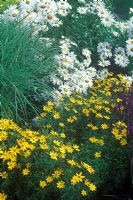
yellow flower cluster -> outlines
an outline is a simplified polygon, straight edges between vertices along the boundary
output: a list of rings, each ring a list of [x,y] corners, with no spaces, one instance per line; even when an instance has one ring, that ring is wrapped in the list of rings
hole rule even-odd
[[[109,137],[119,143],[123,146],[127,143],[126,137],[127,133],[127,127],[125,123],[114,119],[113,115],[115,106],[122,100],[119,94],[124,90],[126,95],[129,89],[129,86],[121,75],[114,78],[111,73],[107,79],[94,81],[94,86],[88,91],[88,95],[84,96],[76,93],[65,99],[58,105],[50,101],[43,107],[43,111],[38,118],[38,121],[42,129],[42,132],[33,131],[28,129],[24,130],[22,129],[11,120],[5,119],[0,119],[0,160],[3,164],[1,169],[0,167],[0,180],[3,181],[8,178],[10,173],[19,173],[27,179],[35,175],[32,169],[37,162],[32,163],[32,159],[45,159],[45,163],[49,162],[49,169],[42,167],[40,172],[40,177],[37,184],[41,191],[45,187],[45,191],[51,182],[55,187],[62,190],[68,186],[73,188],[77,186],[81,196],[87,196],[90,191],[96,191],[96,185],[92,181],[92,176],[95,176],[96,172],[95,167],[92,165],[82,157],[82,147],[86,145],[95,146],[94,150],[90,156],[98,162],[101,160],[103,155],[102,148],[106,145],[107,137]],[[8,197],[2,191],[0,194],[0,200],[4,200]],[[38,165],[36,169],[40,170]],[[122,106],[119,111],[121,112]]]
[[[122,98],[120,95],[124,90],[125,95],[129,92],[130,86],[127,81],[123,77],[120,73],[116,78],[111,72],[106,79],[94,80],[94,85],[89,90],[86,96],[81,94],[73,93],[69,98],[62,99],[59,106],[52,102],[48,102],[43,108],[43,112],[40,117],[38,117],[39,122],[43,117],[45,118],[43,126],[47,129],[51,130],[54,125],[55,131],[60,129],[61,133],[69,134],[75,136],[80,133],[76,132],[75,127],[82,126],[83,121],[85,132],[90,132],[94,131],[99,133],[98,138],[94,136],[95,137],[88,138],[90,142],[101,145],[104,145],[104,138],[99,138],[104,135],[102,133],[114,134],[114,129],[112,132],[112,120],[114,121],[113,117],[114,113],[114,109],[118,102],[122,102]],[[122,145],[126,144],[126,137],[119,143]],[[123,109],[122,104],[119,109],[120,114]],[[50,127],[49,124],[50,120],[51,122]],[[55,158],[58,156],[56,154]],[[70,129],[70,133],[68,133],[69,131]],[[116,138],[117,140],[118,134]]]
[[[79,182],[83,182],[83,181],[85,177],[82,173],[82,172],[78,173],[75,173],[77,174],[73,176],[71,180],[71,184],[74,185],[78,184]]]
[[[119,141],[122,146],[126,145],[127,143],[127,137],[126,139],[127,133],[127,125],[124,123],[120,121],[119,121],[113,124],[113,126],[112,133],[116,139],[117,140]]]
[[[40,153],[42,153],[42,156],[48,158],[46,159],[57,163],[55,166],[56,169],[51,173],[45,174],[42,170],[42,174],[39,181],[38,186],[40,189],[45,188],[50,185],[50,183],[55,182],[55,187],[59,189],[65,188],[71,182],[72,185],[78,184],[83,182],[83,179],[87,179],[89,175],[89,177],[94,174],[95,170],[90,164],[80,161],[79,164],[73,159],[76,152],[80,152],[80,146],[76,144],[73,144],[69,142],[65,142],[66,136],[63,132],[59,134],[57,131],[52,130],[48,133],[41,134],[41,133],[27,129],[25,130],[22,129],[11,120],[5,119],[0,119],[0,128],[1,136],[0,145],[1,143],[0,152],[0,160],[3,164],[3,169],[0,168],[0,179],[3,181],[8,178],[10,173],[16,173],[16,169],[21,175],[29,177],[34,175],[34,171],[32,171],[32,163],[33,162],[29,163],[28,158],[35,158],[35,156],[37,160]],[[59,178],[64,178],[64,174],[67,167],[68,171],[70,167],[74,167],[74,171],[72,172],[70,180],[62,180]],[[2,200],[4,200],[8,197],[2,191],[0,198]],[[81,171],[75,175],[73,174],[80,169]],[[62,168],[56,166],[60,166],[60,163],[63,163]],[[86,170],[90,174],[84,174]],[[43,175],[46,178],[42,178]],[[82,191],[81,195],[84,194]]]
[[[102,139],[98,139],[95,137],[90,137],[89,140],[91,143],[94,143],[99,145],[102,146],[104,145],[104,140]]]
[[[55,180],[60,178],[63,173],[63,170],[59,168],[55,170],[51,175],[47,176],[44,180],[40,180],[40,184],[39,184],[41,188],[43,188],[47,186],[47,185],[51,183]]]

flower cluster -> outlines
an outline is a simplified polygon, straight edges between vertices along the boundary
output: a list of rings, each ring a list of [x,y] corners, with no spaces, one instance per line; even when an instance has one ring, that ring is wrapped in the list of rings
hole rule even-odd
[[[114,124],[113,123],[113,127],[112,132],[116,139],[116,140],[120,141],[121,145],[123,145],[127,144],[127,125],[124,123],[119,121],[117,122]]]
[[[106,0],[105,2],[101,0],[93,0],[88,3],[85,1],[79,1],[79,3],[82,3],[82,6],[77,9],[78,13],[83,15],[91,14],[92,16],[96,16],[100,23],[102,24],[103,34],[108,34],[111,39],[112,37],[112,41],[110,40],[109,39],[110,45],[106,40],[106,39],[99,43],[98,46],[98,54],[100,54],[100,59],[98,63],[99,65],[104,67],[111,66],[112,62],[114,65],[114,63],[118,66],[124,68],[128,66],[131,62],[131,60],[130,60],[133,55],[132,46],[132,41],[133,23],[133,19],[132,12],[130,12],[131,16],[128,21],[123,21],[116,16],[116,14],[112,14],[108,7],[107,9]],[[100,29],[100,25],[96,23],[96,29]],[[122,48],[120,45],[117,39],[121,40]],[[124,43],[123,45],[123,41],[124,39]]]
[[[95,191],[98,186],[97,183],[99,175],[99,169],[96,168],[101,165],[106,157],[106,148],[108,148],[108,140],[110,140],[110,145],[114,144],[116,147],[123,148],[127,143],[126,137],[127,132],[125,123],[116,118],[115,121],[113,116],[114,108],[118,102],[121,102],[121,98],[120,93],[124,90],[126,95],[130,87],[129,82],[120,75],[115,77],[110,73],[107,78],[96,80],[94,80],[94,84],[88,91],[86,95],[75,93],[66,98],[58,105],[54,102],[50,101],[43,107],[43,111],[37,120],[40,125],[40,131],[33,131],[29,129],[24,130],[17,125],[12,120],[4,119],[0,119],[0,141],[1,145],[0,150],[0,159],[2,164],[0,166],[1,192],[2,198],[8,198],[3,191],[10,191],[10,177],[15,178],[14,184],[21,178],[22,183],[27,187],[29,191],[28,195],[31,195],[32,187],[35,182],[34,186],[39,193],[32,195],[37,195],[37,197],[41,197],[41,192],[49,194],[49,188],[53,187],[54,191],[61,190],[65,192],[61,194],[67,195],[66,190],[70,190],[74,194],[80,194],[79,198],[90,195]],[[86,148],[90,156],[86,156]],[[9,185],[5,188],[5,182]],[[112,128],[112,120],[114,123]]]
[[[13,5],[9,6],[9,8],[5,10],[2,16],[5,20],[20,20],[24,22],[26,24],[31,25],[34,29],[36,34],[37,33],[40,31],[47,31],[49,27],[49,25],[53,27],[59,27],[62,23],[62,22],[59,18],[59,17],[63,17],[67,15],[71,8],[70,4],[65,0],[56,1],[52,0],[46,1],[48,0],[23,0],[17,5]]]
[[[52,82],[55,86],[55,89],[57,86],[57,90],[54,91],[54,96],[59,97],[57,96],[61,97],[64,95],[71,95],[73,91],[74,91],[86,94],[87,92],[87,88],[91,86],[92,86],[92,81],[96,74],[96,72],[95,68],[91,67],[90,68],[91,60],[91,52],[87,49],[83,49],[82,54],[83,58],[84,57],[82,62],[79,61],[76,54],[71,50],[72,46],[78,46],[70,40],[66,38],[63,38],[60,42],[60,44],[61,54],[56,56],[55,59],[56,59],[57,67],[58,74],[51,77]]]
[[[69,135],[75,135],[78,124],[82,124],[81,119],[82,119],[84,124],[83,126],[86,131],[95,131],[100,133],[101,131],[104,132],[109,131],[113,133],[112,130],[112,117],[115,110],[115,106],[122,101],[123,96],[121,95],[122,91],[128,95],[128,91],[131,86],[130,82],[123,75],[119,75],[115,79],[110,73],[107,78],[96,80],[95,79],[92,87],[88,89],[88,94],[84,95],[76,93],[72,94],[68,97],[65,97],[66,101],[65,106],[60,102],[61,105],[57,106],[56,107],[56,103],[52,104],[53,103],[48,102],[48,104],[43,107],[43,111],[41,115],[41,118],[45,118],[43,125],[50,130],[52,126],[48,123],[53,123],[55,127],[56,132],[60,126],[60,133],[64,133],[66,134],[69,130]],[[92,138],[88,138],[90,142],[95,143],[102,146],[104,142],[103,138],[98,138],[93,136]],[[123,108],[121,104],[119,111],[121,114]],[[124,141],[120,144],[124,145]],[[40,120],[39,116],[38,120]],[[82,133],[81,136],[82,139]],[[121,139],[127,139],[126,138]]]
[[[66,137],[64,133],[60,134],[54,130],[47,134],[46,132],[42,134],[38,132],[29,130],[30,129],[23,130],[11,120],[5,119],[0,119],[0,141],[1,145],[0,152],[0,159],[2,164],[0,167],[0,178],[2,182],[4,188],[4,182],[9,181],[10,179],[10,174],[15,176],[16,172],[20,176],[27,177],[26,181],[31,180],[35,178],[35,176],[40,177],[36,181],[38,190],[45,188],[45,190],[53,184],[55,185],[55,189],[58,188],[59,190],[69,186],[71,183],[73,189],[73,185],[82,184],[79,188],[79,194],[82,193],[80,189],[85,187],[83,182],[81,180],[82,177],[84,177],[84,181],[89,179],[88,189],[88,193],[96,190],[96,186],[91,180],[91,175],[93,175],[95,171],[91,165],[85,162],[79,161],[79,169],[74,163],[72,166],[72,161],[78,153],[80,153],[80,145],[70,143],[65,140]],[[8,198],[4,193],[0,193],[2,200]],[[48,161],[52,165],[48,165],[48,169],[43,163],[48,163]],[[74,175],[76,171],[78,175],[78,173],[83,176]],[[51,102],[49,109],[53,106]],[[67,177],[69,173],[70,181]],[[38,161],[41,159],[42,163]],[[86,173],[88,170],[89,174]],[[73,168],[71,171],[71,167]],[[24,184],[27,185],[27,183]]]
[[[112,47],[110,43],[106,42],[102,43],[100,42],[98,45],[97,50],[100,58],[99,65],[99,66],[104,67],[110,66],[111,64],[111,60],[110,60],[113,56],[114,63],[119,66],[124,68],[127,67],[130,62],[128,56],[127,56],[124,48],[120,47],[116,48],[115,50],[114,57],[112,54]]]

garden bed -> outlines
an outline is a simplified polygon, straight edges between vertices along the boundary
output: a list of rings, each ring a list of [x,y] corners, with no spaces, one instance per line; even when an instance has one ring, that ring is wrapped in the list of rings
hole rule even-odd
[[[118,1],[114,3],[112,0],[79,0],[75,1],[69,0],[49,0],[9,0],[5,1],[1,0],[0,14],[0,77],[1,99],[0,106],[1,110],[0,117],[0,200],[80,200],[84,199],[89,200],[133,200],[133,190],[132,186],[133,172],[133,147],[132,143],[133,133],[133,8],[126,1],[126,9],[129,11],[124,12],[124,4],[119,7],[119,12],[117,5]]]

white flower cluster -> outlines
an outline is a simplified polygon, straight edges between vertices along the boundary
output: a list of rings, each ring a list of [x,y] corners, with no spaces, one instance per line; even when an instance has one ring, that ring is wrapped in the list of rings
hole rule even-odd
[[[123,32],[127,31],[128,34],[129,32],[129,30],[133,30],[133,17],[129,17],[131,18],[127,21],[125,22],[120,21],[116,16],[112,14],[110,10],[106,8],[106,5],[104,1],[102,0],[93,0],[89,2],[91,3],[86,3],[81,7],[78,8],[78,13],[83,14],[91,13],[96,15],[100,18],[101,22],[105,27],[110,28],[111,26],[111,29],[113,24],[116,30],[116,28]],[[115,31],[113,31],[115,35],[118,36],[118,33]],[[130,12],[133,13],[133,12],[131,12],[133,9],[130,9]],[[112,31],[113,30],[108,29],[108,31]]]
[[[99,64],[98,62],[99,66],[101,66],[105,67],[110,65],[110,61],[107,59],[112,57],[112,50],[111,52],[112,48],[111,45],[107,42],[102,43],[101,41],[98,45],[97,49],[100,59]]]
[[[110,10],[106,8],[106,5],[104,1],[102,0],[93,0],[88,3],[82,2],[81,3],[83,3],[83,6],[78,7],[77,11],[79,12],[77,13],[84,14],[91,13],[97,15],[100,19],[102,24],[107,28],[111,28],[111,29],[108,29],[108,31],[113,33],[116,37],[117,35],[118,37],[119,31],[124,32],[131,33],[129,32],[133,31],[133,17],[129,17],[131,18],[127,21],[122,22],[122,21],[117,19],[119,18],[117,17],[113,14],[112,14]],[[130,8],[130,12],[132,15],[133,11],[133,8]],[[112,27],[113,29],[112,24],[115,28],[116,29],[112,31]],[[119,29],[118,33],[116,30],[118,30]],[[80,0],[78,1],[80,2]]]
[[[99,0],[100,1],[94,0],[94,4],[98,15],[99,16],[101,21],[105,27],[109,27],[113,25],[112,24],[115,22],[114,17],[108,9],[107,10],[104,2]]]
[[[41,30],[46,31],[48,30],[49,25],[53,27],[59,27],[62,23],[62,22],[59,18],[67,15],[71,8],[70,4],[66,1],[68,0],[60,0],[56,2],[57,1],[51,0],[21,0],[20,4],[18,5],[11,5],[7,10],[6,9],[2,15],[2,17],[6,20],[13,20],[17,19],[21,20],[26,24],[32,25],[35,29],[37,32]]]
[[[97,49],[100,59],[99,63],[98,61],[99,66],[107,67],[107,66],[111,65],[111,61],[110,60],[108,60],[112,58],[114,63],[119,66],[124,68],[128,66],[129,62],[130,63],[127,55],[126,54],[125,49],[121,47],[117,47],[115,50],[115,52],[113,56],[112,53],[112,49],[111,44],[110,44],[107,42],[101,43],[101,41],[98,45]],[[132,47],[133,49],[133,46]],[[129,56],[129,53],[128,54]]]
[[[120,66],[124,68],[124,67],[128,66],[129,62],[129,60],[127,56],[126,57],[125,49],[121,47],[119,47],[115,49],[114,61],[116,65]]]
[[[89,3],[84,4],[82,7],[80,7],[77,9],[78,13],[83,14],[89,13],[96,14],[100,17],[101,21],[105,27],[109,27],[115,22],[114,17],[111,13],[111,12],[106,9],[105,3],[101,0],[94,0]]]
[[[77,58],[77,57],[75,53],[71,51],[71,47],[74,45],[75,46],[77,45],[69,40],[70,39],[62,38],[64,39],[60,41],[61,54],[55,57],[57,65],[58,74],[55,75],[51,77],[51,80],[57,89],[55,89],[54,93],[54,97],[58,99],[65,95],[72,95],[70,94],[74,91],[86,94],[87,92],[88,87],[92,86],[93,77],[95,77],[96,73],[96,72],[95,68],[91,67],[89,67],[91,62],[91,52],[87,49],[83,49],[82,53],[84,57],[83,61],[81,63]]]

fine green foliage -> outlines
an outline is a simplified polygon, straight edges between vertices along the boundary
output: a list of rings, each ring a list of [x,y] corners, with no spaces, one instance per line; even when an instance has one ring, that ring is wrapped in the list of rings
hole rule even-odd
[[[1,77],[0,75],[1,97],[1,112],[2,116],[17,118],[24,117],[23,120],[28,116],[30,116],[37,111],[36,103],[34,97],[37,95],[39,98],[42,92],[45,97],[50,94],[51,89],[48,82],[51,74],[56,72],[52,60],[56,51],[54,47],[47,47],[44,42],[42,42],[38,36],[32,36],[32,31],[25,26],[22,27],[18,22],[9,22],[5,23],[1,19],[0,24],[0,71]]]
[[[21,1],[19,0],[0,0],[0,10],[1,12],[8,8],[8,6],[17,4]]]

